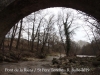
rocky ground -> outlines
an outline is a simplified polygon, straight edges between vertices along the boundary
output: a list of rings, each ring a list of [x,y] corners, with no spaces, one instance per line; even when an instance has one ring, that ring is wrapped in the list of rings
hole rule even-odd
[[[59,59],[53,58],[52,63],[54,67],[63,68],[61,69],[67,70],[65,72],[61,72],[61,75],[100,75],[99,71],[100,73],[100,57],[95,57],[97,58],[93,57],[82,57],[84,58],[76,57],[63,57]]]
[[[58,56],[48,56],[47,58],[43,59],[28,58],[24,58],[28,60],[29,61],[25,61],[15,62],[17,63],[13,62],[8,63],[6,62],[0,63],[0,75],[100,75],[100,59],[99,57],[95,58],[86,57],[82,58],[73,56],[75,57],[61,57],[61,58]]]

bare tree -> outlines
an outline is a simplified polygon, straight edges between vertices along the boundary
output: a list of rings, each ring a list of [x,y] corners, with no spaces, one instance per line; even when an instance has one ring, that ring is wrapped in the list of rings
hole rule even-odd
[[[100,24],[93,18],[89,16],[85,15],[84,22],[86,22],[86,26],[88,26],[89,27],[91,32],[93,36],[94,42],[95,40],[96,48],[95,47],[93,44],[93,40],[91,41],[90,37],[87,31],[85,29],[85,31],[87,34],[91,42],[91,47],[93,50],[96,55],[96,53],[95,49],[97,48],[99,51],[100,49],[98,42],[98,41],[99,38],[98,37],[98,35],[100,35],[99,33],[100,29]],[[84,28],[83,25],[82,27]]]
[[[18,22],[15,26],[13,26],[11,39],[9,49],[9,51],[11,51],[14,38],[15,37],[18,26]]]
[[[63,44],[65,50],[66,56],[69,56],[69,52],[71,47],[71,37],[74,33],[74,30],[79,27],[75,27],[71,30],[73,24],[74,18],[71,14],[71,12],[66,13],[66,17],[64,14],[64,10],[63,12],[62,10],[63,14],[64,15],[60,15],[61,18],[62,16],[61,20],[62,24],[60,25],[59,26],[59,31],[62,42],[64,42],[64,40],[63,40],[61,35],[62,33],[61,34],[61,29],[60,29],[62,25],[64,29],[65,42],[65,45]],[[59,18],[59,17],[58,16],[58,18]]]
[[[48,47],[49,45],[48,41],[50,32],[51,31],[53,26],[55,22],[54,20],[53,22],[54,15],[51,15],[47,21],[45,18],[46,26],[45,28],[44,26],[44,31],[42,37],[43,35],[42,41],[42,45],[40,53],[41,53],[41,57],[44,57],[45,56],[44,52],[44,48],[47,43]]]
[[[21,36],[22,26],[23,22],[23,18],[21,21],[20,19],[20,26],[18,38],[16,46],[16,49],[18,49]]]

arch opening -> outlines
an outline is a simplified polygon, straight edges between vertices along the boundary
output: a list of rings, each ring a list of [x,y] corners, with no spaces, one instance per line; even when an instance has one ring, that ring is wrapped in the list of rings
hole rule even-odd
[[[15,30],[14,31],[13,33],[13,29],[16,29],[16,26],[18,30],[19,30],[21,26],[19,25],[23,24],[24,28],[22,28],[22,31],[20,37],[20,41],[25,41],[23,42],[27,44],[28,46],[30,41],[31,43],[30,47],[26,46],[28,48],[32,51],[37,50],[38,47],[37,45],[41,45],[40,50],[39,48],[40,52],[42,48],[43,52],[48,45],[48,41],[50,42],[49,45],[49,47],[52,46],[53,42],[55,42],[58,46],[57,42],[59,42],[59,44],[61,44],[61,42],[65,44],[66,42],[66,38],[67,40],[65,33],[64,24],[66,23],[70,27],[67,34],[70,32],[72,32],[69,36],[69,38],[71,42],[72,45],[77,47],[77,49],[81,47],[81,48],[86,45],[89,44],[91,44],[92,41],[93,43],[93,38],[91,37],[98,37],[94,34],[95,32],[96,27],[95,25],[99,26],[96,24],[98,24],[94,19],[86,15],[86,14],[76,10],[68,8],[64,8],[60,7],[62,8],[50,8],[38,11],[33,13],[28,16],[27,16],[18,22],[9,33],[8,35],[7,33],[7,38],[10,38],[14,36],[16,40],[18,40],[18,36],[20,35],[15,35],[15,34],[20,32]],[[63,50],[64,52],[64,47],[62,45],[59,45]],[[84,44],[79,47],[80,43],[84,43]],[[90,54],[94,54],[93,49]],[[51,38],[51,40],[52,41],[48,40],[48,36],[50,40]],[[76,50],[72,51],[75,53]],[[75,33],[76,33],[76,35],[72,34]],[[99,42],[99,38],[98,39],[96,38]],[[37,48],[34,48],[35,45]],[[16,47],[17,48],[18,48],[17,44]],[[93,34],[92,35],[92,36],[89,35]],[[95,38],[94,41],[96,41]],[[92,27],[93,29],[90,28]],[[14,34],[13,36],[11,35]],[[77,53],[79,52],[78,50]],[[99,33],[98,35],[100,35]],[[38,37],[39,35],[39,39]],[[92,45],[88,45],[90,46]],[[54,37],[56,38],[53,38]],[[37,43],[38,41],[38,44]]]

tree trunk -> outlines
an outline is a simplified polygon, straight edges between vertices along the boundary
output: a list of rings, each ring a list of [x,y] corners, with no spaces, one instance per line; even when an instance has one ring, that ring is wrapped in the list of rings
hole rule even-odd
[[[18,38],[16,48],[17,50],[19,47],[20,40],[21,36],[21,32],[22,30],[23,18],[20,22],[20,28]]]
[[[13,28],[13,30],[11,40],[9,48],[9,51],[11,51],[13,42],[16,32],[18,25],[15,25]]]

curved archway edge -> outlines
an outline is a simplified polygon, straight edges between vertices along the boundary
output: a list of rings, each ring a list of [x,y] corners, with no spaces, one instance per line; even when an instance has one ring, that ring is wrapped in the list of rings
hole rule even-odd
[[[2,40],[7,33],[11,28],[13,26],[21,19],[33,12],[38,11],[38,10],[47,8],[52,7],[66,7],[71,8],[82,11],[97,19],[99,22],[100,20],[100,0],[11,0],[13,1],[2,10],[0,12],[0,44]]]

